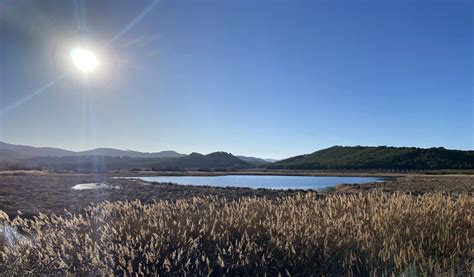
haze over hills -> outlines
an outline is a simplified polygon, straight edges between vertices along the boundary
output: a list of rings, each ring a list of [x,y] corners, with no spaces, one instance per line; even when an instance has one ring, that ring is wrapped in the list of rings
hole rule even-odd
[[[76,155],[76,152],[72,151],[65,150],[57,148],[47,147],[37,147],[21,145],[16,145],[3,142],[0,142],[0,150],[11,150],[10,154],[18,153],[18,156],[24,157],[47,156],[56,157],[67,156],[71,156]]]
[[[120,157],[143,158],[174,158],[186,156],[186,154],[182,154],[175,151],[143,152],[128,150],[123,150],[112,148],[99,148],[83,151],[76,151],[64,150],[59,148],[45,147],[37,147],[11,144],[3,142],[0,142],[0,159],[7,157],[11,158],[14,157],[55,157],[78,156],[101,156]],[[251,163],[267,163],[277,161],[274,159],[264,159],[255,157],[241,156],[235,156],[242,160]]]
[[[216,152],[205,155],[197,153],[191,153],[190,155],[184,156],[180,158],[172,160],[168,159],[168,161],[164,161],[159,165],[166,166],[188,168],[230,168],[228,167],[237,168],[243,168],[253,166],[249,163],[244,161],[233,155],[229,153],[223,152]]]
[[[0,161],[8,161],[8,160],[25,158],[27,157],[24,155],[9,149],[0,149]]]
[[[265,159],[254,157],[247,156],[243,156],[239,155],[240,156],[235,156],[242,160],[250,163],[257,164],[263,164],[275,162],[278,160],[274,159]]]
[[[144,158],[174,158],[179,157],[186,156],[186,154],[181,154],[174,151],[164,151],[148,153],[128,150],[122,150],[111,148],[98,148],[96,149],[78,152],[74,155],[83,156],[102,156],[121,157]]]
[[[190,169],[214,169],[231,168],[236,169],[253,167],[255,163],[249,163],[229,153],[223,152],[216,152],[205,155],[197,153],[192,153],[188,155],[178,153],[174,151],[165,151],[150,153],[109,148],[101,148],[85,151],[74,152],[57,148],[16,145],[0,142],[0,161],[7,164],[14,164],[21,167],[34,168],[61,169],[59,170],[97,170],[101,171],[105,170],[128,169],[156,169],[160,170],[165,169],[179,170]],[[258,164],[268,163],[261,159],[251,157],[251,159],[262,161]]]
[[[376,147],[358,146],[352,147],[334,146],[329,148],[317,151],[311,154],[297,156],[283,160],[269,165],[270,168],[277,169],[303,169],[310,170],[314,169],[333,170],[374,169],[401,169],[418,170],[441,169],[474,169],[474,151],[450,150],[443,148],[431,148],[427,149],[411,147],[390,147],[382,146]]]
[[[188,155],[177,157],[155,158],[151,157],[143,158],[139,158],[112,156],[76,156],[54,157],[36,157],[19,161],[22,167],[31,168],[37,168],[64,171],[97,172],[103,172],[111,170],[164,170],[169,171],[192,170],[236,170],[255,167],[251,164],[243,161],[229,153],[221,152],[215,152],[205,155],[194,153]]]
[[[125,169],[168,170],[181,170],[198,169],[203,170],[230,169],[235,170],[253,168],[283,169],[298,170],[424,170],[447,169],[474,169],[474,151],[450,150],[442,148],[389,147],[383,146],[374,147],[360,146],[351,147],[337,146],[317,151],[311,154],[297,156],[272,163],[264,159],[245,156],[237,156],[224,152],[216,152],[205,155],[197,153],[181,154],[174,151],[166,151],[150,153],[109,148],[101,148],[77,152],[48,147],[36,147],[11,144],[0,142],[0,161],[5,169],[12,165],[24,168],[41,168],[57,170],[97,170],[101,171]]]
[[[142,158],[153,158],[176,157],[186,156],[185,154],[181,154],[174,151],[164,151],[151,153],[126,150],[122,150],[111,148],[100,148],[84,151],[73,151],[49,147],[37,147],[21,145],[16,145],[3,142],[0,142],[0,150],[10,150],[10,156],[14,156],[13,153],[17,153],[19,157],[55,157],[78,156],[104,156]]]

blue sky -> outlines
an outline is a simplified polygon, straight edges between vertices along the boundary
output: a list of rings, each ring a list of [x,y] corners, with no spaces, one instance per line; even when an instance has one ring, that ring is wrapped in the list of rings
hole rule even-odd
[[[221,150],[235,154],[274,158],[283,158],[335,145],[385,145],[474,149],[474,98],[473,93],[474,61],[473,56],[474,4],[470,1],[304,1],[160,1],[139,20],[135,20],[153,1],[44,1],[0,1],[0,140],[13,143],[81,150],[98,147],[111,147],[144,151],[174,150],[185,153],[194,152],[206,153]],[[82,40],[97,51],[101,63],[97,71],[84,83],[62,50]],[[33,97],[28,96],[63,73],[62,79]]]

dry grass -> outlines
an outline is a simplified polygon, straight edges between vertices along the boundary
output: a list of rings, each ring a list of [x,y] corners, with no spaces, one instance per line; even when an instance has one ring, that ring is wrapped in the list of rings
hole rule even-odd
[[[375,275],[396,273],[404,275],[417,274],[471,274],[473,267],[473,197],[466,194],[454,197],[437,194],[427,194],[419,196],[371,192],[366,194],[344,195],[332,195],[322,198],[310,193],[274,199],[249,197],[236,202],[214,197],[201,197],[171,202],[163,201],[147,204],[139,202],[108,202],[88,208],[84,214],[41,215],[31,220],[18,218],[6,222],[29,239],[19,237],[16,242],[4,238],[0,259],[0,273],[4,275],[39,274],[76,274],[85,275],[135,273],[140,276],[156,273],[163,275],[169,274],[228,275],[275,275],[279,273],[286,275]]]
[[[268,190],[244,188],[222,188],[206,186],[186,186],[167,183],[156,183],[152,185],[138,180],[128,179],[116,179],[106,175],[80,174],[47,174],[43,175],[6,176],[0,175],[0,209],[7,213],[11,219],[19,215],[18,211],[22,212],[21,217],[31,218],[40,212],[48,215],[54,213],[58,215],[64,214],[64,208],[73,213],[81,212],[84,208],[105,201],[129,201],[138,199],[143,203],[151,203],[155,200],[166,200],[173,201],[179,199],[187,199],[198,196],[212,196],[225,197],[230,200],[256,196],[261,197],[276,198],[295,194],[304,190]],[[79,190],[72,190],[73,185],[83,183],[95,183],[97,182],[120,188],[121,189]]]

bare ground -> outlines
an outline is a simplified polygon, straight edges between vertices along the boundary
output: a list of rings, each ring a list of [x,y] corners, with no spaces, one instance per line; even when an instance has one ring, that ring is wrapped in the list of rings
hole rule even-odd
[[[340,185],[336,187],[336,192],[340,193],[343,192],[349,192],[351,193],[365,191],[378,190],[388,192],[403,192],[417,194],[422,194],[432,192],[438,192],[446,194],[454,194],[465,193],[474,194],[474,175],[463,175],[457,174],[455,175],[437,175],[433,176],[427,175],[408,175],[387,180],[386,182],[380,183],[370,183],[357,185],[355,184],[350,184]]]
[[[292,190],[284,191],[243,188],[219,188],[203,186],[185,186],[166,183],[156,183],[152,184],[132,179],[114,178],[108,175],[76,174],[0,174],[0,209],[6,212],[11,218],[19,214],[18,210],[26,217],[31,217],[41,212],[47,214],[51,213],[62,214],[65,208],[72,212],[77,212],[93,203],[105,201],[130,200],[138,199],[147,204],[155,200],[168,200],[172,201],[181,198],[188,198],[198,196],[213,195],[219,197],[226,197],[230,200],[248,196],[260,197],[265,196],[271,198],[294,194],[303,190]],[[73,185],[83,183],[94,183],[96,182],[104,183],[118,188],[83,190],[72,190]]]
[[[6,212],[10,217],[14,217],[21,212],[24,217],[31,217],[41,212],[46,214],[53,213],[59,214],[64,213],[64,209],[74,212],[80,211],[91,204],[106,201],[129,200],[139,199],[143,202],[147,203],[157,200],[173,200],[198,196],[213,195],[219,197],[225,197],[231,200],[248,196],[276,198],[306,191],[300,190],[273,190],[242,188],[221,188],[202,186],[186,186],[171,184],[150,184],[139,180],[114,178],[110,175],[76,174],[56,174],[15,172],[8,174],[0,174],[0,209]],[[394,177],[382,183],[371,183],[359,185],[340,185],[328,193],[356,193],[377,190],[392,192],[397,191],[416,194],[422,194],[430,192],[438,192],[449,194],[468,193],[474,195],[474,175],[457,175],[409,175]],[[120,188],[117,189],[77,190],[71,189],[75,184],[99,182]],[[325,193],[318,193],[323,197]]]

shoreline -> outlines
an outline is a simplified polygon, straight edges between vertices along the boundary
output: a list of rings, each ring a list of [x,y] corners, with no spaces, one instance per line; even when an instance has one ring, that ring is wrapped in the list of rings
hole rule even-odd
[[[293,170],[265,171],[257,171],[259,170],[252,171],[232,171],[224,172],[216,171],[212,172],[194,171],[146,171],[114,172],[103,173],[110,176],[115,176],[120,177],[124,176],[131,177],[167,176],[216,176],[239,175],[257,175],[280,176],[293,176],[338,177],[376,177],[394,179],[392,178],[412,176],[417,177],[437,176],[456,177],[460,176],[465,177],[474,177],[474,171],[442,171],[408,172],[404,173],[398,172],[386,172],[364,171],[357,172],[347,171],[297,171]]]
[[[151,171],[147,170],[139,171],[119,171],[97,172],[58,172],[43,170],[0,170],[0,176],[31,176],[52,175],[75,176],[91,176],[114,177],[141,177],[164,176],[203,176],[207,177],[218,176],[241,175],[246,176],[250,175],[275,176],[303,176],[326,177],[376,177],[391,180],[403,177],[461,177],[474,178],[474,170],[443,170],[421,171],[395,172],[365,171],[337,171],[315,170],[254,170],[220,171],[200,171],[196,170],[176,171]]]
[[[156,200],[165,200],[174,201],[178,199],[190,199],[196,196],[216,196],[234,200],[247,196],[256,197],[276,198],[311,191],[302,189],[275,190],[269,189],[257,189],[242,187],[223,187],[180,185],[169,183],[157,183],[153,185],[143,185],[149,183],[135,179],[113,178],[111,177],[141,177],[143,174],[112,173],[107,174],[49,173],[40,172],[28,173],[12,173],[0,175],[0,209],[5,211],[11,217],[18,215],[18,210],[31,217],[41,212],[47,214],[53,213],[62,214],[65,208],[71,211],[80,211],[91,203],[96,203],[104,201],[129,201],[138,199],[144,203],[150,203]],[[407,175],[391,177],[374,176],[380,178],[388,178],[382,182],[358,184],[340,184],[331,189],[318,192],[318,196],[337,193],[363,193],[371,191],[397,192],[417,194],[421,194],[437,192],[445,194],[459,194],[466,193],[474,196],[474,175]],[[81,190],[73,190],[72,186],[83,183],[105,183],[113,187],[119,187],[120,189]],[[149,172],[148,176],[154,176],[157,172]]]

